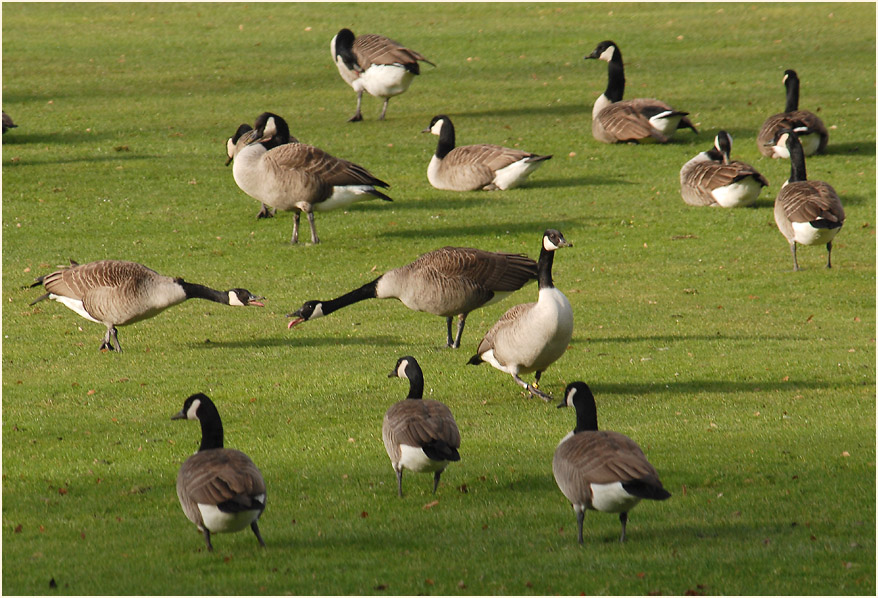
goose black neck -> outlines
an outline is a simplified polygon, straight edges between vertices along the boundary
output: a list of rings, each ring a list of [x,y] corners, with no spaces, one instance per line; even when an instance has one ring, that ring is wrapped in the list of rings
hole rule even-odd
[[[407,399],[417,400],[422,399],[424,383],[422,372],[419,367],[410,367],[406,369],[406,375],[410,383],[409,393],[408,394]]]
[[[612,58],[608,64],[608,84],[604,95],[612,102],[617,102],[623,99],[625,84],[624,68],[620,51],[616,48]]]
[[[590,400],[581,399],[575,403],[576,413],[576,426],[573,433],[587,431],[597,431],[598,429],[596,406],[593,397],[590,397]]]
[[[381,277],[378,277],[372,281],[339,297],[323,302],[321,307],[323,315],[327,315],[337,310],[348,306],[360,301],[377,297],[377,284]]]
[[[791,171],[789,182],[798,182],[807,180],[804,151],[798,137],[791,133],[786,143],[790,155]]]
[[[455,148],[455,131],[452,122],[446,118],[443,123],[440,131],[438,144],[437,145],[436,156],[441,159],[445,157],[450,152]]]
[[[198,418],[201,425],[202,435],[201,443],[198,450],[201,451],[223,448],[223,429],[219,413],[216,408],[212,403],[202,402],[198,410]]]
[[[183,288],[187,299],[196,298],[208,300],[220,303],[229,304],[229,297],[228,292],[218,291],[209,287],[195,283],[188,283],[181,279],[177,279],[178,284]]]
[[[793,112],[798,110],[800,85],[798,78],[789,75],[785,83],[786,87],[786,100],[785,113]]]
[[[543,247],[540,254],[537,267],[538,271],[538,281],[539,289],[550,288],[554,288],[552,277],[552,269],[555,251],[550,251]]]

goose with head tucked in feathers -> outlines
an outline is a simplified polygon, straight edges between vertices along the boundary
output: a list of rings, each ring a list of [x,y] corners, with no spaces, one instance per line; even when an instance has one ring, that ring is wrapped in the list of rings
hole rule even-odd
[[[447,406],[439,401],[423,399],[424,380],[421,368],[414,357],[406,356],[399,359],[394,369],[387,376],[409,379],[410,387],[407,398],[394,404],[386,411],[382,426],[382,438],[397,478],[398,494],[402,498],[402,480],[403,468],[418,473],[434,473],[433,494],[437,490],[441,475],[449,463],[459,461],[461,438],[455,419]]]
[[[677,111],[661,100],[640,98],[623,100],[625,85],[624,67],[620,50],[614,42],[609,40],[600,43],[585,59],[599,59],[608,62],[608,84],[606,90],[594,103],[592,115],[592,130],[594,138],[605,143],[629,142],[650,143],[666,143],[679,128],[690,128],[697,134],[694,124],[687,118],[688,112]]]
[[[253,127],[245,123],[240,125],[235,134],[227,140],[227,152],[228,158],[226,162],[227,167],[233,160],[237,152],[245,147],[254,140],[255,133]],[[276,209],[270,207],[263,203],[256,217],[258,219],[275,217]],[[290,135],[287,143],[298,143],[298,139]]]
[[[714,147],[707,151],[700,153],[686,163],[680,171],[681,195],[686,204],[697,206],[718,206],[730,208],[750,205],[757,200],[762,188],[769,185],[767,179],[750,165],[730,158],[732,138],[726,131],[719,131],[715,138]]]
[[[576,412],[576,428],[562,439],[555,451],[552,464],[553,473],[559,488],[572,505],[577,517],[579,543],[583,545],[583,523],[586,510],[618,513],[622,528],[620,542],[625,542],[628,512],[643,499],[664,500],[671,496],[664,488],[655,469],[649,462],[638,445],[631,438],[616,432],[598,430],[595,401],[592,392],[584,382],[572,382],[565,388],[565,398],[558,407],[574,407]]]
[[[266,486],[261,472],[247,455],[237,450],[224,448],[223,428],[219,412],[211,399],[202,393],[196,393],[187,398],[180,412],[172,416],[172,420],[186,419],[200,421],[202,438],[198,451],[184,462],[178,473],[176,484],[177,495],[185,515],[203,534],[208,550],[212,551],[211,533],[231,533],[250,527],[261,546],[265,546],[257,521],[265,509],[266,499]]]
[[[538,263],[539,298],[537,302],[517,305],[509,309],[484,336],[478,347],[476,354],[469,359],[468,364],[478,365],[485,361],[500,371],[510,374],[517,383],[533,395],[548,401],[552,397],[536,388],[544,370],[564,354],[572,337],[573,327],[573,314],[571,306],[565,295],[553,285],[552,268],[555,250],[572,246],[558,230],[548,229],[542,237],[542,247]],[[530,385],[521,379],[520,374],[535,372],[535,383]]]
[[[447,325],[447,346],[458,349],[467,316],[471,311],[502,299],[537,277],[537,263],[521,254],[491,252],[473,248],[445,247],[422,255],[412,263],[389,271],[368,283],[337,298],[328,301],[308,300],[295,312],[287,316],[296,318],[288,324],[289,329],[303,322],[325,316],[337,310],[363,300],[374,298],[397,298],[408,308],[445,317]],[[459,317],[456,335],[452,341],[452,321],[454,316]]]
[[[845,219],[845,213],[839,197],[832,186],[822,181],[807,180],[804,152],[797,133],[792,130],[781,130],[770,143],[777,145],[782,143],[787,147],[791,164],[791,174],[789,179],[780,190],[775,200],[774,213],[776,223],[780,231],[789,243],[794,263],[794,272],[799,270],[796,248],[797,244],[808,245],[825,245],[827,249],[827,258],[826,267],[831,268],[832,241],[843,226]]]
[[[551,159],[553,155],[540,155],[516,149],[490,144],[480,144],[455,147],[455,129],[449,117],[445,115],[436,115],[431,121],[430,126],[421,132],[439,136],[437,148],[428,166],[428,179],[432,187],[443,190],[460,191],[508,189],[519,186],[538,168],[547,160]]]
[[[90,321],[104,324],[108,330],[99,349],[121,352],[116,327],[126,325],[156,316],[167,308],[192,298],[198,298],[234,306],[263,306],[259,298],[243,288],[220,291],[198,284],[185,282],[182,278],[164,276],[138,263],[118,260],[102,260],[81,265],[71,261],[71,266],[40,277],[31,287],[42,285],[47,292],[32,302],[31,305],[45,299],[56,300]]]
[[[313,211],[327,211],[344,207],[356,202],[371,199],[393,200],[376,187],[388,188],[388,184],[374,176],[362,166],[337,158],[314,146],[291,142],[289,127],[284,119],[274,113],[263,113],[256,120],[253,131],[244,133],[235,143],[233,176],[241,190],[266,205],[279,210],[294,212],[294,225],[291,243],[298,243],[299,219],[302,212],[306,213],[309,222],[312,244],[319,243],[314,222]]]
[[[808,156],[825,151],[829,136],[827,128],[819,117],[812,112],[798,109],[799,101],[800,81],[795,70],[789,69],[784,72],[783,80],[786,90],[786,103],[784,112],[770,116],[763,124],[757,136],[757,145],[761,154],[767,157],[788,159],[790,155],[785,143],[778,134],[781,131],[791,129],[798,132],[804,155]]]
[[[357,93],[357,106],[355,115],[348,122],[362,121],[361,104],[364,91],[375,97],[383,98],[384,102],[379,120],[384,120],[390,98],[403,93],[407,90],[415,76],[420,74],[419,60],[436,67],[433,63],[417,52],[381,35],[367,34],[356,37],[352,31],[346,28],[341,30],[331,39],[331,56],[338,69],[340,75]]]

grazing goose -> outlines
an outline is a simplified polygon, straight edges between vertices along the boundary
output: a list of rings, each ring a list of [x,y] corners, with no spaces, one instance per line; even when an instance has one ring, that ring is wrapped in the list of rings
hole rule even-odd
[[[155,316],[165,309],[191,298],[198,298],[234,306],[264,306],[259,301],[263,297],[257,297],[245,289],[237,288],[226,291],[220,291],[198,284],[185,282],[182,278],[164,276],[138,263],[114,260],[103,260],[80,265],[71,260],[71,266],[40,277],[30,287],[43,285],[47,292],[29,305],[48,298],[58,301],[88,320],[104,324],[108,329],[99,350],[122,351],[118,341],[116,327],[126,325]]]
[[[789,69],[784,72],[783,82],[786,88],[786,106],[784,112],[769,117],[763,124],[757,137],[757,144],[762,155],[769,157],[786,159],[790,157],[788,150],[783,141],[772,143],[779,140],[778,131],[790,129],[801,131],[800,138],[805,156],[824,152],[828,142],[828,131],[821,119],[808,110],[798,110],[800,82],[795,71]]]
[[[294,212],[294,225],[291,243],[297,244],[300,214],[305,211],[309,222],[312,244],[319,243],[314,222],[313,211],[327,211],[347,206],[358,201],[377,198],[388,201],[393,200],[375,187],[388,187],[387,183],[375,177],[364,168],[351,162],[337,158],[311,145],[291,142],[288,125],[281,117],[271,113],[263,113],[256,120],[253,132],[246,133],[236,141],[233,170],[234,180],[244,192],[266,205],[279,210]]]
[[[604,41],[599,44],[592,53],[583,58],[588,59],[600,59],[608,62],[608,84],[606,90],[596,101],[593,107],[592,133],[595,139],[604,143],[633,142],[645,143],[652,142],[666,143],[678,128],[689,128],[698,133],[693,124],[687,117],[688,112],[676,111],[664,102],[654,99],[637,98],[623,101],[625,82],[624,69],[621,53],[617,45],[611,41]]]
[[[420,74],[419,61],[423,61],[435,67],[433,63],[417,52],[407,48],[392,40],[380,35],[368,34],[355,37],[353,32],[346,28],[340,30],[331,40],[331,55],[341,76],[357,93],[357,106],[355,115],[348,122],[362,121],[361,106],[362,96],[364,91],[375,97],[384,98],[383,108],[379,120],[384,120],[390,97],[401,94],[407,90],[415,76]]]
[[[628,512],[643,499],[664,500],[672,496],[664,489],[655,469],[648,461],[639,446],[631,438],[616,432],[598,430],[595,400],[589,387],[583,382],[572,382],[565,388],[565,398],[558,407],[574,407],[576,412],[576,428],[562,439],[555,451],[552,465],[554,477],[561,491],[571,503],[577,516],[579,544],[583,544],[583,522],[586,509],[619,514],[622,530],[620,542],[625,542]]]
[[[297,318],[288,324],[288,329],[302,322],[328,315],[337,310],[363,300],[374,298],[396,298],[411,310],[426,312],[445,317],[447,325],[447,347],[459,348],[467,314],[475,309],[499,301],[537,276],[537,264],[532,259],[520,254],[490,252],[471,248],[445,247],[422,255],[412,263],[389,271],[370,282],[338,298],[326,301],[307,300],[300,309],[287,316]],[[452,341],[452,319],[456,314],[458,321],[456,336]]]
[[[680,171],[681,195],[686,204],[697,206],[718,206],[730,208],[750,205],[756,201],[763,187],[768,185],[768,180],[751,166],[743,162],[730,160],[732,137],[725,131],[720,131],[715,138],[714,148],[700,153],[686,163]]]
[[[537,302],[517,305],[509,309],[485,335],[479,345],[476,353],[467,363],[474,366],[486,361],[497,369],[512,375],[513,379],[532,394],[548,401],[551,397],[536,388],[544,370],[563,355],[572,337],[573,325],[573,315],[571,306],[565,295],[552,284],[552,268],[554,253],[557,249],[571,246],[559,231],[550,228],[543,235],[538,267],[539,298]],[[531,385],[521,379],[520,374],[535,372],[535,382]]]
[[[436,151],[429,164],[427,173],[429,181],[434,188],[455,191],[510,189],[523,183],[533,171],[543,164],[545,160],[551,159],[553,155],[539,155],[524,151],[490,144],[483,144],[455,147],[455,130],[450,118],[445,115],[433,116],[429,127],[421,132],[429,132],[439,137]]]
[[[788,149],[791,163],[791,176],[779,192],[775,200],[774,215],[777,226],[789,243],[794,263],[794,272],[799,270],[796,252],[796,244],[811,245],[825,244],[827,249],[827,268],[831,268],[832,241],[843,225],[845,218],[845,213],[837,193],[827,182],[807,180],[804,152],[796,132],[791,130],[782,130],[777,133],[777,138],[771,142],[774,146],[783,142]]]
[[[261,546],[265,546],[259,530],[257,521],[264,510],[266,501],[266,486],[261,472],[247,455],[240,451],[223,447],[223,427],[217,408],[211,399],[200,392],[187,398],[180,412],[172,416],[172,420],[186,419],[201,421],[202,439],[198,451],[184,462],[179,471],[176,483],[177,494],[184,513],[202,532],[209,551],[213,550],[210,533],[228,533],[240,531],[249,525]]]
[[[424,381],[421,369],[414,357],[406,356],[399,359],[394,369],[387,377],[407,378],[411,384],[407,398],[392,405],[385,414],[382,427],[383,441],[397,478],[398,494],[402,498],[402,478],[403,468],[418,473],[434,472],[433,494],[437,489],[441,474],[450,462],[459,461],[460,434],[454,418],[448,407],[441,402],[422,398]]]
[[[255,140],[253,136],[255,135],[253,127],[245,123],[240,125],[234,136],[227,139],[227,152],[228,158],[225,164],[227,166],[232,162],[236,153],[250,143]],[[257,214],[257,219],[275,217],[276,209],[270,208],[263,203],[260,210]],[[299,143],[295,137],[290,136],[287,142],[292,143]],[[271,143],[271,139],[263,143],[268,143],[267,148]]]
[[[9,129],[18,127],[18,125],[14,123],[11,117],[4,111],[2,111],[2,133],[5,134]]]

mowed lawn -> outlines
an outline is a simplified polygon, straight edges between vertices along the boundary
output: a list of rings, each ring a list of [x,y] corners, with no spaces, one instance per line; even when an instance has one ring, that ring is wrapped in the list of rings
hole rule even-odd
[[[640,4],[291,4],[3,4],[3,108],[20,126],[3,136],[2,591],[7,594],[875,594],[875,70],[875,4]],[[557,227],[574,246],[557,253],[553,277],[573,306],[576,328],[568,351],[541,379],[554,404],[527,397],[506,373],[465,365],[485,331],[513,304],[536,300],[536,284],[469,316],[460,350],[445,349],[445,321],[389,300],[364,302],[288,331],[286,316],[308,299],[331,299],[445,244],[538,255],[541,234]],[[297,138],[364,166],[391,184],[392,203],[372,201],[315,216],[321,244],[291,246],[292,214],[256,221],[258,203],[238,189],[225,162],[225,139],[266,110],[285,117]],[[576,517],[551,475],[552,451],[574,424],[573,410],[555,409],[567,382],[585,380],[595,392],[600,426],[629,435],[641,445],[673,497],[661,503],[646,501],[631,512],[625,545],[616,515],[587,512],[582,547],[576,541]],[[98,352],[104,328],[51,301],[28,305],[44,291],[26,286],[70,260],[125,259],[222,290],[240,286],[265,297],[265,308],[233,308],[195,299],[118,332],[124,354]],[[195,391],[212,396],[224,420],[227,445],[248,452],[265,476],[269,498],[259,526],[268,546],[261,550],[251,532],[213,536],[214,554],[182,513],[174,490],[178,467],[200,442],[199,425],[169,419]],[[848,217],[834,244],[831,271],[823,247],[800,247],[798,273],[773,217],[773,199],[789,174],[789,162],[760,157],[755,141],[761,122],[784,107],[783,71],[792,67],[802,80],[800,107],[817,112],[830,130],[828,153],[807,159],[808,176],[834,185]],[[442,401],[454,412],[462,434],[461,461],[449,466],[434,497],[431,476],[406,473],[402,500],[380,438],[383,413],[408,392],[407,382],[386,377],[402,355],[416,356],[425,372],[425,396]],[[591,137],[591,106],[606,86],[607,63],[582,59],[606,38],[617,41],[625,59],[628,97],[657,97],[688,113],[700,132],[683,131],[665,146],[603,145]],[[554,155],[521,189],[458,193],[434,190],[425,175],[437,138],[421,132],[438,113],[454,119],[458,144],[493,143]],[[341,28],[390,36],[431,59],[406,94],[391,100],[385,122],[377,121],[381,100],[363,97],[364,122],[347,123],[357,100],[330,60],[329,40]],[[754,208],[732,210],[687,207],[679,194],[679,169],[723,128],[734,136],[733,157],[755,165],[771,182]]]

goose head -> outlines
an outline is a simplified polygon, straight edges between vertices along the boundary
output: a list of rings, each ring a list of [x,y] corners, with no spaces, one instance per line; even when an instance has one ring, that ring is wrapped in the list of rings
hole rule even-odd
[[[246,289],[240,288],[228,290],[229,306],[249,306],[264,307],[264,304],[260,300],[264,299],[264,297],[256,296]]]
[[[289,127],[286,121],[281,117],[273,113],[267,112],[263,112],[256,120],[254,124],[254,132],[249,144],[256,143],[268,144],[271,148],[291,142],[291,137]]]
[[[596,48],[589,54],[584,57],[584,59],[599,59],[610,63],[616,56],[621,61],[621,54],[615,42],[607,40],[598,44]]]
[[[288,329],[289,329],[303,322],[318,318],[323,317],[322,302],[318,300],[308,300],[297,310],[287,315],[287,317],[294,317],[295,319],[289,322]]]
[[[732,138],[730,134],[721,129],[715,137],[714,146],[721,155],[722,156],[722,160],[725,164],[729,164],[732,145]]]
[[[571,247],[574,245],[567,241],[561,232],[555,229],[547,229],[543,236],[543,248],[547,251],[554,251],[563,247]]]
[[[586,382],[576,381],[567,385],[562,402],[557,406],[558,408],[571,407],[575,408],[577,422],[576,431],[591,430],[598,430],[597,419],[596,406],[593,394]]]
[[[192,420],[198,420],[200,410],[203,416],[209,406],[215,406],[209,397],[202,393],[197,393],[188,397],[185,401],[181,410],[170,418],[173,420],[185,419]],[[205,406],[203,410],[201,408]]]
[[[430,124],[426,129],[422,130],[422,133],[431,133],[435,135],[440,135],[443,127],[446,123],[451,126],[451,121],[449,117],[445,115],[437,115],[432,118]]]
[[[399,358],[394,368],[388,375],[389,378],[394,377],[409,379],[416,377],[416,374],[421,371],[418,363],[414,357],[410,356],[405,356],[400,358]]]
[[[227,141],[227,152],[228,158],[225,164],[227,166],[233,161],[235,154],[236,156],[239,140],[241,142],[242,147],[248,144],[250,140],[250,134],[245,139],[245,135],[252,132],[253,128],[247,124],[241,124],[238,128],[234,136],[230,137]]]

